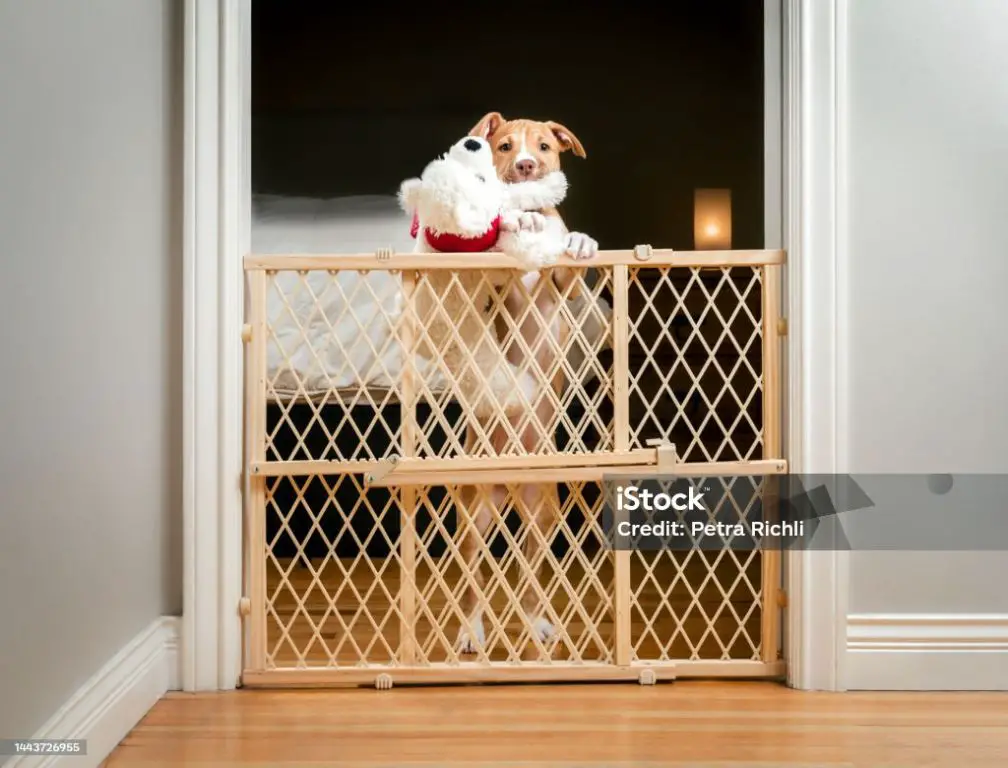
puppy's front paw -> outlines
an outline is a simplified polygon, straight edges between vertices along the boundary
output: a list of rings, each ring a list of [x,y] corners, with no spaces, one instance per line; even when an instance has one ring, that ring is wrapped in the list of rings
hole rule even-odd
[[[481,614],[477,614],[469,618],[468,625],[460,627],[455,646],[458,653],[465,654],[475,654],[478,650],[485,642],[485,632]]]
[[[547,644],[556,639],[557,635],[556,629],[551,622],[541,615],[537,617],[530,617],[532,625],[532,630],[540,642]]]
[[[539,232],[544,231],[546,224],[546,218],[542,214],[535,212],[522,212],[518,217],[518,231]]]
[[[565,241],[565,252],[573,258],[581,260],[595,257],[598,252],[598,243],[592,238],[582,233],[572,232],[567,234]]]

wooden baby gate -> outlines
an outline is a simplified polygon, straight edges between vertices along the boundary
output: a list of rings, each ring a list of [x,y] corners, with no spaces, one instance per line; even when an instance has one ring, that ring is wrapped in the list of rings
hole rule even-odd
[[[782,675],[780,551],[613,551],[601,528],[603,474],[671,472],[696,477],[756,479],[786,472],[781,446],[782,384],[781,251],[679,252],[640,246],[632,250],[605,251],[589,262],[566,260],[528,281],[503,254],[401,254],[249,256],[244,260],[249,294],[246,346],[247,455],[245,653],[243,685],[270,686],[486,681],[641,680],[699,676],[772,677]],[[484,360],[502,355],[523,407],[509,409],[490,393],[471,340],[482,332]]]

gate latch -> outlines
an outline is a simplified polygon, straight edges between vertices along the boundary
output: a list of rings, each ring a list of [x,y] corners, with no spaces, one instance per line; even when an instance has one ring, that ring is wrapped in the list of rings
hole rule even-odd
[[[645,443],[650,447],[654,447],[656,451],[656,466],[659,471],[670,470],[680,463],[677,453],[675,444],[669,443],[665,438],[650,438]]]
[[[650,260],[652,256],[652,247],[649,245],[636,245],[633,250],[634,256],[638,261],[646,262]]]

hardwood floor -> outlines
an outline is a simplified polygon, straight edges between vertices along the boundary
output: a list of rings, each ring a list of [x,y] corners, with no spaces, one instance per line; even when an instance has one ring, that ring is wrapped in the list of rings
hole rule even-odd
[[[104,763],[111,768],[133,765],[523,766],[661,766],[726,768],[888,766],[1008,766],[1008,694],[802,693],[764,682],[679,682],[651,687],[633,685],[501,686],[335,690],[286,692],[245,690],[226,694],[171,694],[157,705]]]

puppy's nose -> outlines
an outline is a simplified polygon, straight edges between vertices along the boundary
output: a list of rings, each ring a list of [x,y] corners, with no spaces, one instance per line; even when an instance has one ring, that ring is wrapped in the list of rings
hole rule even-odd
[[[519,175],[524,176],[529,176],[535,171],[536,163],[533,159],[523,159],[516,162],[515,167]]]
[[[477,140],[473,139],[467,139],[463,145],[465,149],[471,152],[478,152],[481,148],[482,145]]]

